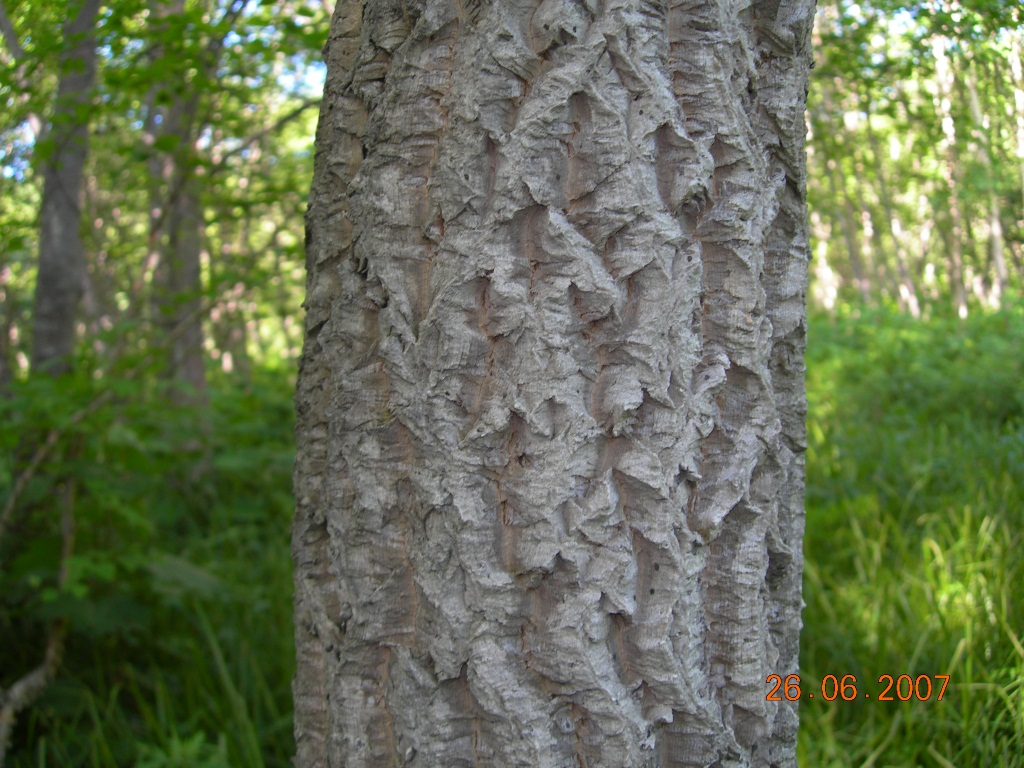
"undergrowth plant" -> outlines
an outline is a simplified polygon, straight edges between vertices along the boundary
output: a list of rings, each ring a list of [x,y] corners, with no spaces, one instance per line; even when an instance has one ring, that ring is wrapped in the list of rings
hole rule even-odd
[[[59,384],[43,379],[15,383],[0,407],[4,461],[0,466],[0,503],[6,503],[20,484],[0,542],[0,685],[6,688],[40,664],[53,626],[63,627],[63,658],[56,677],[17,719],[8,766],[285,766],[292,756],[290,683],[293,667],[289,534],[292,443],[290,374],[270,371],[245,380],[212,380],[209,405],[191,409],[173,405],[158,382],[65,377]],[[28,472],[32,457],[53,433],[58,436],[44,459]],[[67,551],[60,522],[73,518],[73,550]]]

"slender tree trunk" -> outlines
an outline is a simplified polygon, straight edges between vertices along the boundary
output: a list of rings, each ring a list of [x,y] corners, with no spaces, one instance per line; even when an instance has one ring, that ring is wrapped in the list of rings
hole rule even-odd
[[[997,192],[996,175],[993,168],[989,120],[988,116],[982,112],[975,74],[972,70],[972,64],[969,60],[966,65],[968,70],[964,79],[968,94],[968,101],[973,125],[972,134],[978,148],[978,157],[985,171],[986,177],[988,255],[992,276],[992,290],[989,300],[991,306],[998,308],[1007,289],[1009,277],[1005,253],[1000,201]]]
[[[1016,151],[1020,175],[1021,187],[1021,209],[1019,214],[1024,220],[1024,67],[1021,62],[1024,57],[1024,34],[1019,29],[1010,33],[1011,46],[1010,51],[1010,57],[1011,71],[1014,84],[1014,107],[1013,112],[1015,128]]]
[[[191,141],[169,164],[168,183],[169,191],[166,247],[156,272],[160,319],[169,354],[168,374],[186,387],[188,393],[182,395],[186,401],[199,402],[205,401],[206,387],[202,302],[201,258],[204,226],[200,197],[200,186],[190,159]],[[187,139],[183,129],[180,139]]]
[[[903,241],[903,227],[893,203],[881,157],[881,149],[876,135],[871,125],[871,108],[868,97],[863,97],[862,109],[867,116],[865,128],[869,141],[875,180],[892,242],[897,272],[899,276],[899,294],[901,302],[914,318],[920,316],[920,306],[912,271]]]
[[[805,301],[808,252],[805,204],[804,108],[813,4],[656,3],[631,1],[522,3],[372,0],[338,4],[326,52],[328,71],[308,219],[308,315],[299,383],[294,541],[298,670],[295,682],[297,766],[386,766],[795,766],[796,704],[767,700],[766,676],[796,672],[801,607]]]
[[[956,132],[950,98],[952,91],[953,77],[946,49],[947,39],[937,35],[932,43],[936,64],[936,79],[939,91],[935,98],[935,105],[941,122],[946,152],[944,174],[949,196],[949,216],[951,232],[944,232],[944,239],[947,245],[947,261],[952,299],[959,316],[964,319],[968,313],[964,275],[963,241],[964,223],[957,180],[957,170],[960,164],[956,143]]]
[[[828,180],[831,199],[828,205],[830,218],[839,225],[845,241],[848,265],[854,285],[865,303],[871,302],[871,264],[869,260],[866,272],[862,260],[862,251],[857,239],[856,217],[848,191],[840,175],[840,166],[836,156],[844,155],[842,132],[836,125],[834,118],[835,113],[829,82],[819,83],[817,98],[820,105],[813,115],[813,121],[825,134],[815,143],[815,135],[808,136],[808,143],[826,149],[817,152],[820,156],[819,178],[825,176]],[[817,15],[812,34],[812,45],[816,51],[822,47],[821,28],[834,23],[839,9],[834,6],[827,6]],[[869,245],[865,255],[871,256]],[[812,156],[809,148],[808,157]]]
[[[174,389],[175,397],[186,403],[203,403],[206,397],[206,381],[201,304],[201,259],[204,226],[201,201],[201,185],[196,175],[195,143],[197,131],[198,92],[183,83],[167,81],[159,84],[154,92],[147,128],[151,142],[157,146],[151,165],[151,241],[157,256],[154,277],[154,311],[167,351],[167,376],[182,386]],[[152,0],[152,15],[155,24],[166,24],[185,12],[185,0]],[[158,47],[154,55],[165,57],[172,54]]]
[[[95,24],[100,5],[99,0],[84,0],[79,4],[69,4],[72,12],[64,26],[65,49],[61,57],[59,82],[51,125],[41,141],[47,152],[42,168],[43,190],[40,213],[39,261],[33,313],[34,324],[31,357],[33,370],[44,370],[55,375],[68,371],[75,341],[75,320],[85,275],[85,257],[81,234],[81,200],[84,166],[88,151],[88,113],[90,93],[96,72]]]
[[[4,264],[0,262],[0,320],[0,397],[9,395],[9,385],[13,379],[14,363],[13,353],[11,347],[12,333],[16,327],[16,320],[19,310],[16,292],[8,288],[9,270],[4,269]]]
[[[861,226],[865,231],[863,257],[865,263],[875,265],[874,274],[880,286],[899,303],[901,307],[906,308],[900,288],[901,284],[893,266],[894,258],[890,258],[877,219],[875,208],[865,199],[864,192],[871,185],[866,177],[863,163],[855,157],[853,165],[854,177],[852,185],[856,206],[861,212]]]
[[[875,204],[865,198],[864,191],[873,187],[865,167],[866,155],[856,149],[861,138],[850,130],[842,142],[850,148],[852,182],[849,186],[852,191],[852,203],[855,209],[860,211],[860,226],[863,231],[862,246],[862,261],[868,265],[875,284],[882,293],[890,296],[904,309],[908,309],[897,271],[895,254],[890,254],[879,221],[880,215]],[[841,102],[837,111],[830,106],[825,107],[832,114],[844,115],[852,111],[859,114],[861,110],[858,94],[852,94]],[[822,98],[827,105],[829,101],[829,92],[825,91]],[[837,88],[842,84],[836,79],[835,84]]]
[[[861,247],[857,239],[856,215],[849,194],[841,177],[839,164],[834,157],[823,157],[820,170],[821,175],[827,176],[833,209],[832,217],[839,223],[847,249],[847,258],[855,287],[866,304],[871,301],[871,281],[867,276],[872,267],[869,260],[867,273],[862,260]],[[818,111],[817,120],[829,135],[835,137],[840,136],[840,132],[833,119],[833,108],[827,90],[822,95],[822,108]],[[840,206],[838,213],[834,209]],[[866,255],[870,258],[870,250]]]
[[[872,299],[871,290],[871,282],[868,277],[862,262],[861,249],[856,236],[855,215],[848,192],[839,176],[839,169],[837,165],[828,161],[826,171],[829,181],[830,190],[833,196],[833,204],[841,204],[842,209],[836,218],[840,223],[847,249],[849,263],[854,284],[864,303],[869,305]]]

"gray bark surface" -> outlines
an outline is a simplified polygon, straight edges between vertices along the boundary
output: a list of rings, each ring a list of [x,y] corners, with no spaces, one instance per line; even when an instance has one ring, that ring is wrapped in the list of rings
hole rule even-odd
[[[43,190],[40,212],[39,256],[33,315],[32,368],[56,375],[68,370],[75,341],[75,320],[85,278],[85,255],[80,230],[83,171],[88,152],[88,119],[90,94],[96,72],[95,25],[100,6],[99,0],[83,0],[79,3],[69,3],[69,17],[63,29],[65,49],[60,62],[60,75],[50,128],[41,140],[48,157],[42,162]]]
[[[297,766],[531,766],[795,766],[796,704],[766,701],[766,675],[796,672],[801,603],[804,419],[803,362],[808,245],[805,219],[804,116],[812,2],[710,2],[373,0],[338,3],[325,53],[328,69],[307,224],[307,325],[297,396],[296,514],[293,531],[298,669],[295,683]]]

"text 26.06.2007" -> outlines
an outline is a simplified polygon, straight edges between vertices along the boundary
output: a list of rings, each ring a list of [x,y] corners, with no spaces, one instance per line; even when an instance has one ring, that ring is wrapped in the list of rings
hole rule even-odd
[[[878,684],[882,688],[874,693],[858,689],[856,676],[849,674],[839,677],[829,674],[823,678],[819,689],[802,691],[800,675],[792,674],[784,677],[773,673],[766,678],[769,689],[765,700],[772,701],[811,699],[818,697],[830,702],[835,700],[852,701],[860,698],[881,701],[907,701],[913,699],[928,701],[934,696],[936,701],[941,701],[950,679],[950,675],[919,675],[915,677],[905,674],[894,677],[888,674],[879,675]]]

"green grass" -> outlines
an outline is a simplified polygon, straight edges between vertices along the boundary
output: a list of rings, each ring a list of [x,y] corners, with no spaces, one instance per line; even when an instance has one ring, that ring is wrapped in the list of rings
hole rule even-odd
[[[1018,309],[987,316],[922,322],[884,313],[812,318],[808,382],[810,404],[804,630],[802,640],[801,764],[807,768],[834,766],[1015,766],[1024,752],[1024,359],[1024,312]],[[291,385],[287,373],[265,373],[246,386],[230,380],[214,382],[208,452],[196,453],[189,420],[152,405],[151,394],[125,386],[117,409],[101,411],[68,435],[67,447],[25,491],[24,506],[33,511],[4,555],[0,583],[0,669],[26,669],[38,660],[43,619],[68,616],[74,626],[60,677],[20,720],[10,766],[269,768],[290,765],[292,752],[290,681],[293,669],[290,562]],[[79,479],[76,513],[79,519],[76,589],[50,592],[56,567],[51,489],[69,467]],[[7,435],[45,429],[75,409],[64,392],[47,392],[45,386],[0,419],[22,419]],[[943,701],[878,702],[882,674],[952,677]],[[807,699],[827,675],[855,675],[861,697],[851,702]]]
[[[922,322],[884,313],[812,320],[808,358],[809,428],[804,626],[801,657],[803,691],[817,691],[825,675],[856,675],[860,693],[855,702],[802,699],[800,753],[803,766],[1019,766],[1024,749],[1024,533],[1024,313],[1012,308],[996,315]],[[950,675],[950,683],[943,700],[878,702],[880,675]]]

